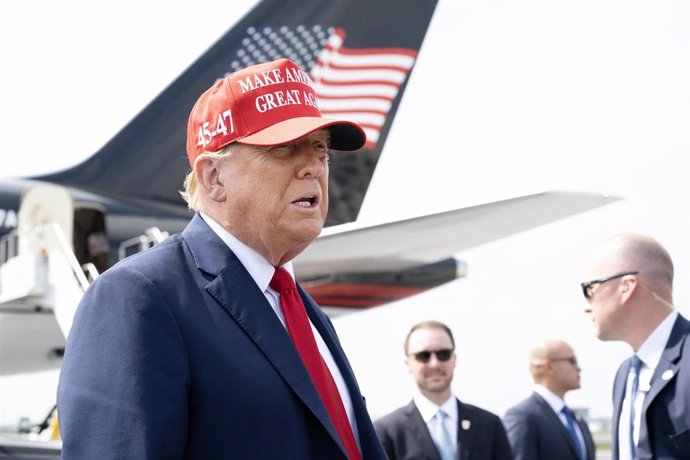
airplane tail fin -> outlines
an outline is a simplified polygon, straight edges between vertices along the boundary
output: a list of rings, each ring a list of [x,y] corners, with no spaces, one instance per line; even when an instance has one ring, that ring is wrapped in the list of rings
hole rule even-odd
[[[336,0],[327,2],[264,0],[234,26],[100,150],[84,162],[68,170],[35,178],[123,199],[155,201],[177,206],[185,206],[178,192],[188,168],[185,146],[186,126],[189,113],[198,96],[220,78],[243,67],[283,57],[291,58],[310,73],[315,83],[323,114],[356,121],[365,127],[369,142],[360,152],[336,155],[331,170],[329,225],[354,221],[357,216],[403,93],[438,0]]]

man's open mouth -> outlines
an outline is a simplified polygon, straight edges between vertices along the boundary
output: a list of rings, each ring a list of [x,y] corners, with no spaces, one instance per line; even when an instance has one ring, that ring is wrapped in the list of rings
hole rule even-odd
[[[318,200],[316,196],[306,196],[292,202],[292,203],[305,208],[311,207],[316,204]]]

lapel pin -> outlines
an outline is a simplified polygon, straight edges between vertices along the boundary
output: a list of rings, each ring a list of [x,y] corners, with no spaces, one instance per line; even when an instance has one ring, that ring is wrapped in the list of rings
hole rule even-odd
[[[667,381],[671,379],[674,375],[674,371],[669,369],[664,372],[661,377],[663,379],[661,380]]]
[[[461,422],[461,426],[463,430],[469,430],[471,426],[471,421],[469,420],[462,420]]]

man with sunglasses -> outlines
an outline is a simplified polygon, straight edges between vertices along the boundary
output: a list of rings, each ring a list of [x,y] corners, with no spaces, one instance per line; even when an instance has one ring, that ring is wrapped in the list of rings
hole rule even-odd
[[[427,459],[432,460],[510,460],[512,456],[505,430],[498,416],[480,408],[459,401],[452,393],[451,384],[456,363],[455,344],[451,330],[445,324],[435,321],[427,321],[414,325],[405,339],[405,362],[418,387],[412,402],[383,417],[375,423],[377,433],[390,460],[410,459],[421,460]]]
[[[674,309],[672,293],[674,270],[671,258],[665,248],[651,237],[637,234],[624,234],[612,238],[596,251],[590,265],[587,282],[581,283],[587,303],[585,311],[591,314],[597,337],[602,340],[619,340],[630,344],[635,354],[620,366],[615,377],[613,390],[612,449],[613,459],[673,459],[690,458],[690,323]]]
[[[587,424],[580,416],[573,413],[565,404],[564,397],[568,391],[580,388],[580,368],[572,348],[565,341],[551,339],[543,341],[530,352],[530,369],[534,383],[534,390],[530,397],[508,410],[503,419],[515,460],[595,460],[595,446]]]

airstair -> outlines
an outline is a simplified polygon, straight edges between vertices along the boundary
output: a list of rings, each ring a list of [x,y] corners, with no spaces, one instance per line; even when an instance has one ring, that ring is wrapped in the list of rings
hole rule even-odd
[[[77,304],[92,279],[99,275],[92,263],[82,268],[78,262],[61,226],[56,221],[39,225],[29,229],[21,228],[5,236],[0,244],[0,310],[27,313],[52,311],[64,336],[68,334]]]
[[[109,248],[103,211],[74,204],[69,190],[63,187],[41,185],[30,189],[23,195],[18,214],[17,229],[0,238],[0,375],[40,371],[59,368],[76,309],[85,291],[99,275],[99,268],[107,270]],[[55,407],[43,424],[30,427],[27,439],[0,439],[0,452],[20,452],[34,458],[59,458],[61,444]],[[154,227],[146,230],[144,234],[124,241],[118,247],[116,260],[148,249],[166,239],[169,234]]]
[[[0,239],[0,375],[44,370],[58,368],[76,309],[89,284],[99,276],[99,267],[106,269],[107,265],[91,257],[92,235],[97,234],[105,247],[106,259],[109,251],[103,211],[84,208],[74,204],[69,190],[63,187],[41,185],[30,189],[24,194],[19,208],[17,229]],[[145,250],[167,238],[168,234],[152,227],[144,234],[120,243],[117,259]],[[101,222],[89,227],[83,223]],[[100,219],[92,218],[100,212]]]

